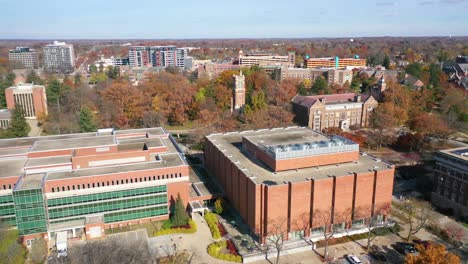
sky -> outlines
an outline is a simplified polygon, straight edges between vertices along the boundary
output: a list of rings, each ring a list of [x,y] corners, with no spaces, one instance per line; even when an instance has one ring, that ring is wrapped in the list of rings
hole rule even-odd
[[[210,38],[287,38],[400,36],[468,36],[468,0],[322,0],[165,0],[41,0],[0,0],[0,39],[187,39]]]

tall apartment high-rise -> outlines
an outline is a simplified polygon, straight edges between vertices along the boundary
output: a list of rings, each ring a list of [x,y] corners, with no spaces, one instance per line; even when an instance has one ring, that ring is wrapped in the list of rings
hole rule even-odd
[[[41,85],[27,84],[19,84],[19,85],[10,87],[5,90],[5,95],[8,109],[16,109],[19,104],[25,113],[25,117],[31,119],[36,119],[36,117],[43,114],[48,115],[46,92],[45,91],[45,87]]]
[[[75,63],[74,54],[74,49],[72,44],[67,44],[64,42],[53,41],[55,43],[47,45],[43,48],[44,58],[44,66],[47,71],[60,72],[72,72],[74,68]]]
[[[177,48],[176,61],[176,67],[180,68],[181,69],[185,69],[185,65],[188,54],[188,49],[186,48]]]
[[[131,67],[164,67],[162,68],[171,67],[178,67],[182,69],[185,68],[185,65],[188,53],[188,49],[184,48],[178,48],[175,46],[129,46],[129,63]]]
[[[31,49],[27,47],[17,47],[14,49],[9,50],[9,60],[11,67],[16,68],[21,68],[36,69],[39,67],[37,51],[35,49]]]

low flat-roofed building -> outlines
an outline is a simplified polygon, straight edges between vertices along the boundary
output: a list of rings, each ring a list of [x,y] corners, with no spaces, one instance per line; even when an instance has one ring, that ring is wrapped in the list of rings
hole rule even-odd
[[[372,96],[352,93],[347,93],[345,94],[339,94],[304,96],[297,95],[292,99],[293,109],[295,116],[295,120],[298,124],[309,127],[315,130],[321,131],[330,127],[338,127],[345,130],[352,126],[365,127],[368,125],[371,112],[377,107],[378,103]]]
[[[432,203],[437,207],[459,217],[468,218],[468,147],[462,147],[458,148],[443,150],[437,152],[434,157],[435,163],[435,175],[433,181],[433,190],[431,196]]]
[[[11,111],[8,109],[0,109],[0,129],[6,129],[10,126],[11,116]]]
[[[0,140],[0,201],[1,221],[17,227],[25,243],[39,236],[53,240],[56,232],[67,231],[69,238],[80,238],[84,235],[89,238],[103,236],[105,229],[151,221],[168,219],[170,206],[179,194],[186,204],[192,201],[190,194],[189,167],[182,152],[173,138],[161,128],[115,130],[111,129],[88,133],[17,139]],[[102,220],[96,222],[90,218]]]
[[[358,144],[340,137],[329,137],[305,127],[289,127],[287,128],[263,129],[252,131],[232,132],[221,134],[212,134],[206,137],[205,146],[205,166],[212,173],[223,189],[227,198],[262,243],[275,232],[275,223],[283,223],[284,233],[287,239],[298,239],[309,238],[316,241],[321,239],[320,231],[326,224],[317,217],[325,212],[332,218],[330,224],[337,228],[337,237],[343,232],[366,232],[358,227],[366,219],[373,217],[384,221],[391,205],[394,171],[393,165],[364,153],[359,153]]]

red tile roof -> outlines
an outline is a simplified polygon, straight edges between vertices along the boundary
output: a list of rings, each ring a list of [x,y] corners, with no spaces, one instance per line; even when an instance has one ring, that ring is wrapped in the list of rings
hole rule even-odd
[[[356,94],[354,93],[347,93],[345,94],[333,94],[325,95],[303,96],[297,95],[293,98],[292,102],[303,106],[308,107],[312,106],[317,100],[321,99],[325,99],[325,104],[332,103],[349,102],[353,102]],[[361,95],[361,100],[362,102],[366,101],[369,97],[368,95]]]

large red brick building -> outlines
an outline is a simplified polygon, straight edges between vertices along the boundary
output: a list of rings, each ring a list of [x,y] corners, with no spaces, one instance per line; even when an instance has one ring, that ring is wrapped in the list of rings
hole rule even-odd
[[[40,85],[28,84],[18,84],[17,86],[13,86],[5,89],[5,96],[8,109],[15,109],[19,105],[21,106],[24,112],[26,118],[35,119],[39,116],[48,114],[46,93],[45,86]]]
[[[385,222],[391,203],[394,175],[394,166],[379,159],[360,152],[358,144],[339,136],[329,137],[307,128],[299,127],[280,128],[207,135],[205,146],[205,165],[212,173],[224,190],[226,197],[262,243],[266,237],[272,236],[278,229],[278,222],[282,227],[281,232],[289,239],[308,237],[313,240],[320,240],[323,228],[334,228],[337,236],[354,232],[364,232],[363,224],[372,217]]]
[[[17,227],[26,244],[38,235],[53,240],[57,232],[66,232],[69,238],[90,238],[102,236],[105,229],[151,221],[167,219],[169,215],[169,208],[179,194],[185,203],[196,200],[193,196],[202,196],[207,194],[199,191],[190,184],[189,178],[190,170],[183,154],[174,139],[161,128],[150,128],[116,131],[109,129],[100,130],[96,133],[87,133],[40,137],[0,140],[0,221],[5,222]]]

